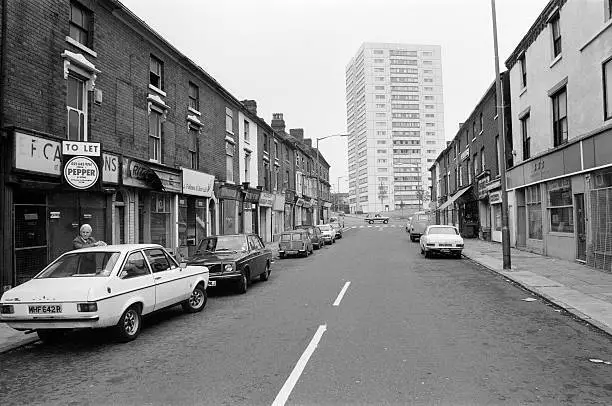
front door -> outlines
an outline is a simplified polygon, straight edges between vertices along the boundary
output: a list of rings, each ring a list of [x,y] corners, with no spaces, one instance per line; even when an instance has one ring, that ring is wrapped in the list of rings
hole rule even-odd
[[[575,194],[574,196],[576,215],[577,239],[577,244],[576,259],[580,261],[586,261],[586,226],[585,222],[584,199],[584,194]]]

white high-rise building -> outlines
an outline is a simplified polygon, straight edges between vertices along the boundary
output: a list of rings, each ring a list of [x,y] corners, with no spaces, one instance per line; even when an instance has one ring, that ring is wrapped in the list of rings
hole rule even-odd
[[[348,65],[346,71],[347,128],[349,135],[348,145],[349,183],[349,202],[351,212],[374,212],[398,209],[415,210],[419,208],[428,209],[431,181],[429,169],[445,146],[441,46],[382,43],[364,43]]]

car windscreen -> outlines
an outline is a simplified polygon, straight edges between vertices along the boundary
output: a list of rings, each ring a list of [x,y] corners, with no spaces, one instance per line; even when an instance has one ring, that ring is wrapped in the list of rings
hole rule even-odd
[[[228,236],[215,236],[204,238],[198,246],[197,252],[213,252],[242,251],[247,250],[248,245],[245,236],[241,235],[232,235]]]
[[[116,263],[120,256],[119,252],[78,252],[64,255],[48,266],[41,274],[36,277],[37,279],[52,278],[80,277],[108,277],[111,273]]]
[[[302,234],[292,234],[291,236],[293,241],[301,241],[302,239]]]
[[[280,240],[283,241],[291,241],[291,234],[282,234]]]
[[[420,215],[418,215],[418,220],[421,221],[427,221],[429,219],[428,215],[422,214]]]
[[[428,234],[433,235],[433,234],[442,235],[457,235],[457,230],[453,227],[432,227],[434,228],[430,228]]]
[[[330,225],[320,225],[318,226],[321,231],[330,231]]]

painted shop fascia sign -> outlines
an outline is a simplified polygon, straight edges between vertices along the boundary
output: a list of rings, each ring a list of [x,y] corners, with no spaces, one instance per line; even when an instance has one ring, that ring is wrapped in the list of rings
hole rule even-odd
[[[181,193],[182,189],[181,176],[177,174],[151,167],[145,163],[134,159],[123,157],[122,176],[123,184],[127,186],[146,188],[152,188],[168,192]]]
[[[259,205],[263,207],[273,207],[275,199],[275,197],[272,193],[261,192],[259,200]]]
[[[489,193],[489,202],[490,204],[494,204],[501,203],[501,191],[495,191],[497,192],[493,192]]]

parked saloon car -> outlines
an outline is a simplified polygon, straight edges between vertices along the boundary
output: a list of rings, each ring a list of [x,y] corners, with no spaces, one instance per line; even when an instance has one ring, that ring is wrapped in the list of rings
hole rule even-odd
[[[329,224],[335,231],[335,238],[338,239],[342,238],[343,234],[341,225],[338,223],[329,223]]]
[[[297,230],[307,230],[308,232],[314,249],[320,249],[324,244],[320,229],[318,227],[311,225],[299,225],[294,228]]]
[[[209,278],[209,272],[205,266],[180,264],[161,246],[153,244],[135,244],[131,245],[112,245],[82,249],[65,253],[51,263],[32,279],[4,293],[0,299],[1,321],[18,330],[35,330],[43,341],[54,341],[67,329],[99,328],[114,326],[120,341],[131,341],[137,337],[141,329],[143,315],[181,303],[186,312],[197,312],[203,309],[207,300],[206,288]]]
[[[225,282],[237,283],[239,293],[246,293],[249,283],[257,277],[262,281],[268,280],[271,271],[272,253],[270,249],[265,247],[259,236],[254,234],[237,234],[233,235],[211,236],[201,240],[194,255],[187,260],[188,264],[207,266],[210,272],[209,286],[213,287]]]
[[[420,237],[420,243],[421,253],[428,257],[433,253],[437,253],[450,254],[460,258],[465,243],[455,227],[446,225],[433,225],[427,227],[424,234]]]
[[[322,239],[323,237],[324,244],[331,244],[335,243],[336,237],[336,232],[334,228],[329,224],[322,224],[317,226],[321,231]]]
[[[430,225],[430,221],[429,216],[426,211],[421,211],[413,214],[410,222],[409,231],[411,241],[416,242],[425,232],[426,228]]]
[[[313,247],[307,230],[294,230],[292,231],[286,231],[281,233],[279,241],[279,255],[282,259],[287,255],[302,255],[306,257],[313,252]]]

